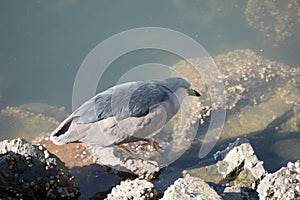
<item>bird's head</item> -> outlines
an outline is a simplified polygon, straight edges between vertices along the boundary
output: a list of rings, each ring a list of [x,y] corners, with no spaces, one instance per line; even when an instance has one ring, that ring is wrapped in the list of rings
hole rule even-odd
[[[169,78],[165,79],[166,83],[166,85],[171,91],[177,95],[175,96],[183,96],[184,99],[184,96],[193,96],[200,97],[201,95],[200,93],[195,90],[191,88],[191,84],[186,80],[182,78],[178,77],[171,77],[173,78]]]

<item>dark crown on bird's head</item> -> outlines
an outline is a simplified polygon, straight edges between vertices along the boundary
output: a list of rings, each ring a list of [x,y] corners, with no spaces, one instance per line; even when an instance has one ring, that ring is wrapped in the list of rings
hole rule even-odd
[[[181,87],[186,89],[190,88],[191,84],[186,80],[180,77],[170,77],[172,78],[168,78],[164,80],[165,84],[164,85],[174,92],[179,88],[181,88]]]

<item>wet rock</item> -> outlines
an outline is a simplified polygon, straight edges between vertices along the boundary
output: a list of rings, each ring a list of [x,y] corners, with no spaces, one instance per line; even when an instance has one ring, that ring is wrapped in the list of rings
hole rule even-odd
[[[153,184],[145,180],[135,179],[131,180],[121,181],[120,185],[115,186],[112,190],[110,194],[108,194],[106,200],[116,200],[127,199],[138,200],[143,199],[148,200],[152,200],[156,199],[156,192],[154,188]]]
[[[269,199],[283,199],[287,200],[294,199],[299,199],[300,197],[300,162],[299,160],[294,163],[290,162],[287,165],[287,167],[283,167],[274,173],[270,173],[265,176],[258,186],[257,190],[259,194],[260,199],[262,200]]]
[[[214,153],[214,158],[219,162],[215,163],[218,168],[219,173],[221,173],[224,179],[228,182],[233,181],[234,185],[246,186],[256,188],[251,185],[258,181],[264,176],[266,172],[263,166],[263,162],[258,160],[252,147],[248,140],[244,138],[239,138],[233,143],[229,144],[227,148],[222,151],[218,151],[215,155]]]
[[[12,140],[5,140],[0,143],[0,194],[1,198],[11,197],[15,198],[32,199],[73,199],[79,197],[79,186],[62,162],[56,157],[50,153],[42,145],[33,145],[20,138]]]
[[[25,104],[18,107],[14,107],[8,106],[0,111],[0,130],[1,134],[0,139],[11,139],[19,137],[25,138],[26,140],[31,141],[40,134],[46,132],[51,132],[58,125],[60,120],[67,116],[63,110],[56,107],[45,104],[37,103],[32,103],[28,104]]]
[[[213,200],[222,199],[216,192],[215,190],[211,188],[208,184],[201,179],[196,177],[187,176],[183,178],[180,178],[174,182],[174,184],[169,187],[164,193],[162,200],[174,200],[185,199],[187,200],[198,199]]]

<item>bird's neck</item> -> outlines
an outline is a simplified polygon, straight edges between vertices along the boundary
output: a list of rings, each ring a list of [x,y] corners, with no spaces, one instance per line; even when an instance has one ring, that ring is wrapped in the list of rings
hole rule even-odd
[[[175,93],[175,95],[178,101],[179,105],[180,106],[184,98],[187,96],[186,89],[182,88],[179,88]]]

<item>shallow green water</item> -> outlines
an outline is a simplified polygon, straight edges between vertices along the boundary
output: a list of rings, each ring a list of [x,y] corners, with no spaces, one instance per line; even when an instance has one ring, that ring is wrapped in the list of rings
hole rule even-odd
[[[38,102],[61,107],[66,107],[66,112],[70,113],[72,105],[72,92],[75,76],[82,62],[89,52],[99,43],[114,34],[133,28],[150,26],[170,28],[181,32],[191,37],[201,44],[208,52],[212,56],[223,54],[236,49],[244,49],[249,48],[257,54],[271,60],[279,61],[296,68],[300,66],[300,40],[299,35],[293,35],[280,42],[266,38],[265,33],[253,28],[248,25],[244,14],[248,1],[231,0],[219,1],[205,1],[201,0],[185,1],[174,0],[166,1],[112,1],[108,0],[100,1],[59,0],[47,1],[27,1],[5,0],[0,2],[0,110],[8,106],[17,106],[33,102]],[[133,67],[144,63],[155,62],[170,65],[176,64],[180,60],[178,56],[165,52],[153,50],[143,50],[124,55],[114,62],[105,73],[98,85],[99,91],[111,86],[127,71]],[[272,170],[279,168],[286,160],[271,151],[274,140],[293,138],[299,138],[299,131],[280,136],[271,133],[268,129],[258,137],[255,133],[253,142],[258,154],[266,163],[266,167]],[[299,31],[299,22],[293,27]],[[1,139],[10,136],[1,133]],[[174,165],[180,169],[184,167],[179,167],[180,162]],[[182,166],[188,167],[186,163],[181,162]]]

